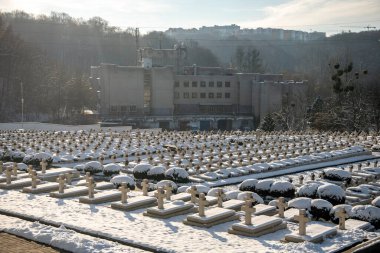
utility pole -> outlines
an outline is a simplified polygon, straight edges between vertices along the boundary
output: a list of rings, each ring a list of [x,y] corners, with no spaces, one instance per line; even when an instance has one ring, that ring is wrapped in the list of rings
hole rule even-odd
[[[139,28],[135,28],[135,32],[136,48],[136,55],[137,53],[136,60],[136,66],[138,65],[139,51]]]
[[[20,84],[21,90],[21,120],[22,128],[23,130],[24,118],[24,103],[23,88],[23,84],[21,80]]]
[[[367,28],[367,32],[368,31],[371,29],[376,29],[376,27],[368,25],[365,27],[363,28]]]

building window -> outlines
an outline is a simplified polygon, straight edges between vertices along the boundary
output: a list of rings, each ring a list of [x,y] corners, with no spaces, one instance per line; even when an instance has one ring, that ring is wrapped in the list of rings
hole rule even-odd
[[[192,83],[192,87],[197,87],[198,86],[197,81],[193,81]]]
[[[137,108],[136,105],[131,105],[129,108],[129,112],[137,112]]]
[[[120,107],[121,111],[122,112],[126,112],[127,110],[127,106],[124,105]]]
[[[174,87],[179,87],[180,84],[179,81],[175,81],[174,83]]]
[[[186,81],[183,83],[184,87],[189,87],[189,81]]]
[[[228,99],[230,98],[230,93],[225,93],[225,98]]]
[[[184,92],[183,94],[183,98],[188,99],[189,99],[189,92]]]
[[[222,98],[222,93],[220,92],[217,93],[217,97],[218,99]]]
[[[209,87],[214,87],[214,82],[212,81],[209,82]]]
[[[192,94],[192,98],[197,98],[197,92],[193,92]]]
[[[231,86],[230,82],[225,82],[225,87],[230,87]]]
[[[222,82],[220,81],[217,82],[217,87],[222,87]]]
[[[117,106],[111,106],[110,109],[111,112],[117,112]]]
[[[214,93],[208,93],[208,98],[212,99],[213,97],[214,99]]]
[[[206,87],[206,82],[205,81],[201,81],[200,83],[200,87]]]
[[[175,92],[174,94],[174,98],[177,99],[181,98],[180,97],[180,96],[179,92]]]
[[[200,93],[200,98],[206,98],[206,93]]]

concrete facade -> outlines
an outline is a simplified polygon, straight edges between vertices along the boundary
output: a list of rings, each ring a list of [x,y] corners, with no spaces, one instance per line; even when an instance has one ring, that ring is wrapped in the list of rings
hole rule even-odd
[[[269,113],[281,110],[284,105],[297,104],[297,98],[306,95],[307,81],[297,82],[284,81],[282,75],[276,74],[242,73],[236,73],[233,69],[213,68],[206,68],[194,66],[184,67],[181,74],[177,74],[173,66],[161,67],[155,67],[119,66],[112,64],[103,64],[91,67],[92,82],[99,90],[100,111],[103,119],[120,119],[127,123],[132,123],[140,127],[159,127],[167,129],[199,129],[203,130],[214,129],[249,129],[256,128],[261,119]]]

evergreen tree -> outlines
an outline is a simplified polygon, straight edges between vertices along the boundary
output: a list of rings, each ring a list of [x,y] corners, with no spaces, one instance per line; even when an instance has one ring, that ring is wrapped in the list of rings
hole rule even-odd
[[[271,114],[270,113],[266,115],[260,125],[260,129],[264,131],[269,132],[274,131],[275,127],[275,125],[274,120]]]

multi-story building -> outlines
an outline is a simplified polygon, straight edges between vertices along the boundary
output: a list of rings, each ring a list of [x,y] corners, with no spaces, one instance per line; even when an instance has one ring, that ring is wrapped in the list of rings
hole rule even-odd
[[[256,128],[261,119],[267,114],[281,109],[286,102],[296,104],[298,98],[305,95],[307,81],[297,82],[284,81],[281,74],[238,73],[233,69],[192,66],[183,67],[182,73],[177,73],[174,66],[155,67],[150,58],[141,58],[141,66],[120,66],[113,64],[103,64],[91,67],[92,80],[99,90],[100,112],[103,118],[121,119],[128,123],[142,127],[159,127],[169,129],[225,129]]]

